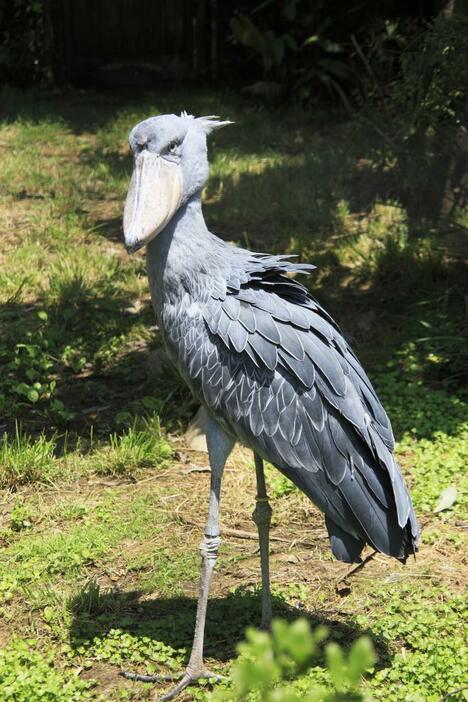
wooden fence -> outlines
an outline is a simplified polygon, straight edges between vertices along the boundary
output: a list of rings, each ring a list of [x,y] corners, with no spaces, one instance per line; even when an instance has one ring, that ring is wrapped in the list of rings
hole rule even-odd
[[[51,0],[51,12],[56,70],[58,76],[74,82],[110,84],[154,83],[177,79],[188,79],[216,76],[218,64],[218,39],[221,30],[220,24],[230,13],[230,2],[225,2],[220,9],[216,0]]]

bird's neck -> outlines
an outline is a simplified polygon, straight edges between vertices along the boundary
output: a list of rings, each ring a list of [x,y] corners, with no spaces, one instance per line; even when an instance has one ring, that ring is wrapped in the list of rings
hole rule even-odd
[[[187,293],[191,296],[199,297],[201,291],[210,292],[209,278],[223,273],[225,257],[222,250],[226,244],[209,232],[204,221],[200,193],[197,193],[184,205],[179,209],[165,229],[151,241],[147,248],[147,266],[153,300],[156,307]]]

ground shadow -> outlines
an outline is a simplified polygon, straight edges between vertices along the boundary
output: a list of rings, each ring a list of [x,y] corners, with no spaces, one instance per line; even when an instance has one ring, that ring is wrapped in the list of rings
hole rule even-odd
[[[99,91],[91,89],[84,90],[69,88],[57,89],[53,91],[33,90],[24,91],[13,88],[4,88],[1,93],[0,119],[8,123],[19,120],[35,124],[46,121],[59,121],[74,134],[94,133],[109,126],[115,119],[118,114],[127,112],[135,115],[135,120],[158,114],[170,113],[179,114],[185,110],[195,115],[212,114],[220,111],[220,104],[228,103],[231,110],[237,111],[238,107],[245,103],[234,93],[228,90],[213,91],[191,85],[189,99],[186,90],[180,87],[174,88],[167,87],[163,90],[131,89],[107,90]]]
[[[176,649],[185,648],[189,652],[192,643],[196,609],[196,599],[187,597],[167,597],[149,600],[142,598],[143,593],[139,591],[100,593],[91,610],[87,596],[79,595],[70,604],[73,619],[70,630],[70,643],[73,648],[89,643],[96,638],[104,638],[113,628],[138,636],[150,637]],[[225,662],[235,655],[236,645],[244,639],[246,628],[250,626],[260,627],[261,592],[240,588],[224,597],[211,597],[209,601],[206,629],[205,655]],[[322,625],[326,626],[330,639],[349,645],[359,636],[365,634],[371,637],[378,653],[381,666],[390,655],[386,642],[368,630],[364,630],[357,625],[311,612],[301,607],[291,607],[279,595],[273,597],[273,616],[291,621],[304,616],[313,628]]]
[[[33,436],[43,432],[55,434],[59,428],[67,431],[66,449],[72,451],[78,439],[84,451],[91,433],[101,440],[108,440],[110,431],[126,428],[116,425],[115,419],[119,412],[129,412],[128,424],[149,412],[142,401],[147,397],[156,397],[153,410],[163,411],[166,399],[171,397],[173,405],[185,407],[180,416],[191,412],[191,400],[179,377],[168,367],[160,379],[154,377],[149,366],[150,353],[162,343],[157,330],[136,345],[126,348],[122,346],[122,338],[137,332],[142,327],[154,327],[154,315],[150,301],[135,310],[126,295],[113,289],[111,293],[91,289],[78,278],[70,280],[60,291],[58,299],[49,302],[45,299],[33,306],[13,301],[0,307],[0,366],[2,370],[2,389],[6,396],[9,410],[2,417],[2,429],[14,436],[16,423],[21,417],[22,431]],[[57,387],[53,395],[73,414],[68,416],[61,410],[55,411],[49,400],[48,386],[52,374]],[[36,382],[42,386],[40,399],[28,401],[27,392]],[[166,414],[166,421],[171,417],[170,408]],[[58,451],[63,442],[58,441]]]

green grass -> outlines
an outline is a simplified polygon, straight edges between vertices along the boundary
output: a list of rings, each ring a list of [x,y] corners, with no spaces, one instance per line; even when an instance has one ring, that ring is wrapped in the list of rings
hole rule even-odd
[[[16,486],[30,482],[47,479],[53,472],[55,442],[53,438],[49,439],[42,435],[34,439],[23,433],[17,424],[14,436],[5,432],[0,441],[0,485],[5,486],[11,485]]]
[[[84,442],[76,442],[74,452],[68,452],[68,438],[66,433],[62,438],[62,456],[57,457],[58,441],[56,436],[48,438],[43,434],[33,438],[17,425],[14,435],[4,432],[0,440],[0,486],[16,488],[24,484],[38,482],[49,483],[55,478],[90,472],[103,475],[124,475],[127,479],[138,474],[142,469],[160,467],[172,456],[172,450],[166,439],[162,436],[158,417],[148,416],[135,421],[129,428],[110,434],[107,441],[95,442],[91,433]],[[63,414],[65,410],[61,408],[59,413]],[[123,419],[128,418],[126,413]]]
[[[143,255],[128,258],[121,244],[121,214],[131,166],[126,140],[131,125],[150,114],[191,110],[197,114],[222,113],[237,124],[213,136],[211,143],[212,172],[204,194],[206,218],[211,229],[228,240],[260,250],[296,253],[319,266],[307,283],[344,328],[375,383],[394,425],[398,455],[424,529],[420,556],[404,568],[386,559],[375,560],[350,579],[351,592],[339,596],[334,585],[347,568],[332,561],[326,539],[313,536],[322,529],[322,519],[293,486],[271,469],[267,474],[274,501],[274,530],[286,541],[273,543],[275,614],[291,619],[304,614],[314,626],[325,623],[331,638],[348,648],[363,632],[371,637],[379,659],[365,686],[375,699],[391,702],[434,702],[462,684],[464,546],[466,437],[467,427],[464,342],[465,303],[459,239],[468,222],[462,211],[435,222],[415,221],[399,194],[407,184],[394,182],[394,153],[358,123],[334,124],[294,109],[275,114],[227,93],[149,94],[137,97],[69,93],[60,97],[10,91],[2,94],[2,104],[10,106],[0,125],[0,225],[3,233],[0,257],[0,482],[3,506],[0,517],[0,699],[35,702],[42,690],[50,701],[148,699],[152,690],[125,682],[117,674],[121,667],[150,671],[180,668],[190,649],[198,574],[198,546],[206,508],[207,475],[184,472],[189,463],[205,463],[204,456],[186,456],[177,441],[196,406],[170,369],[157,379],[151,371],[152,353],[160,344],[149,300]],[[225,536],[208,617],[207,650],[210,667],[227,673],[246,627],[259,622],[258,561],[253,542]],[[249,531],[254,488],[250,455],[241,452],[226,475],[222,516],[224,526]],[[323,657],[295,685],[301,695],[311,683],[330,684]],[[451,508],[434,515],[438,497],[449,485],[458,489]],[[295,533],[313,542],[312,550],[290,544]],[[202,685],[184,699],[210,699]]]
[[[93,460],[93,470],[98,473],[106,475],[123,475],[129,478],[139,469],[157,466],[171,457],[172,453],[170,445],[161,435],[159,420],[153,417],[143,420],[143,425],[140,430],[135,425],[131,427],[121,435],[114,433],[109,436],[109,444],[96,453]]]

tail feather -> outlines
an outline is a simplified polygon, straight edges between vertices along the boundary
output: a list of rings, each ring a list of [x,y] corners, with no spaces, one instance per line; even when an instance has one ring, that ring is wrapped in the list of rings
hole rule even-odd
[[[325,521],[329,536],[330,544],[333,554],[338,560],[348,563],[359,563],[363,560],[359,557],[365,544],[364,540],[356,538],[342,529],[326,515]]]
[[[392,485],[389,474],[374,462],[370,456],[364,451],[354,470],[348,472],[338,486],[332,484],[323,472],[302,474],[306,481],[295,481],[298,485],[324,512],[332,550],[335,557],[346,562],[359,562],[359,555],[366,542],[380,552],[405,562],[407,557],[417,551],[419,535],[419,528],[405,484],[396,464],[396,477]],[[403,504],[407,520],[401,525],[401,511],[397,503]]]

